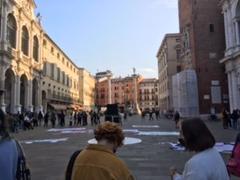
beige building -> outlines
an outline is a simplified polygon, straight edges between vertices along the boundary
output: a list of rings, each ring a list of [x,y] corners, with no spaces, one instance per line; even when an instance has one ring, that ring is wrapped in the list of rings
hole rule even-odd
[[[81,86],[79,82],[79,78],[80,74],[79,69],[76,65],[45,32],[42,27],[40,21],[40,16],[36,17],[34,13],[36,6],[33,0],[18,0],[8,1],[2,0],[0,6],[1,12],[0,41],[0,107],[5,111],[15,113],[22,111],[32,111],[47,110],[47,108],[61,109],[74,108],[78,108],[80,105],[80,94],[79,90]]]
[[[79,91],[80,85],[79,80],[80,72],[78,68],[64,52],[54,42],[47,34],[44,34],[43,39],[42,49],[43,67],[42,92],[42,102],[44,110],[46,111],[48,106],[52,106],[52,108],[59,110],[64,110],[68,108],[76,109],[80,107],[80,102]]]
[[[158,88],[159,84],[157,79],[153,78],[149,79],[143,79],[139,84],[139,106],[142,111],[148,110],[159,109],[158,102]]]
[[[90,110],[95,104],[95,86],[96,80],[95,82],[95,77],[91,75],[92,74],[83,68],[79,68],[79,82],[80,86],[79,91],[80,103],[82,107],[86,110]]]
[[[158,64],[159,87],[159,96],[158,94],[159,102],[159,107],[162,111],[166,111],[173,108],[172,87],[172,76],[177,73],[181,71],[179,59],[180,53],[180,44],[179,46],[180,40],[180,35],[178,34],[166,34],[164,38],[157,54]]]

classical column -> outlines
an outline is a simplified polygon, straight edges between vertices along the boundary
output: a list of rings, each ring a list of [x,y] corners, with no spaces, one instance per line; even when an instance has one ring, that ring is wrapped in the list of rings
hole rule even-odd
[[[32,85],[33,81],[30,79],[29,81],[28,79],[27,88],[27,94],[25,96],[26,100],[25,98],[25,102],[27,102],[27,106],[26,106],[28,110],[28,111],[33,112],[32,97]]]
[[[229,99],[230,110],[232,113],[233,107],[233,97],[232,88],[232,84],[231,71],[229,71],[227,75],[228,77],[228,85]]]
[[[108,104],[112,104],[112,96],[111,83],[111,78],[112,77],[108,76]]]
[[[233,109],[231,110],[236,109],[237,109],[239,104],[239,99],[238,101],[239,97],[240,99],[237,85],[237,78],[235,70],[234,72],[233,70],[231,74],[232,79],[231,84],[232,82],[232,91],[233,97],[232,95],[233,105]]]
[[[17,74],[15,78],[14,90],[15,94],[14,92],[15,96],[14,95],[15,99],[14,97],[15,100],[15,104],[14,102],[15,108],[15,113],[21,112],[20,96],[20,78]]]
[[[229,34],[228,30],[229,32],[228,25],[227,10],[225,10],[224,13],[224,20],[225,32],[226,44],[226,48],[227,50],[230,46],[229,45]]]
[[[134,96],[135,106],[135,110],[138,114],[142,114],[141,113],[138,102],[138,93],[137,78],[138,78],[137,75],[134,75],[133,79],[134,77]]]
[[[5,75],[4,66],[0,64],[0,108],[5,112],[6,109],[4,99],[5,84]]]
[[[6,50],[7,50],[8,46],[7,37],[7,7],[6,7],[7,5],[5,1],[1,1],[2,4],[1,15],[2,13],[1,18],[1,36],[2,42],[1,40],[2,45],[1,43],[3,49]]]
[[[39,79],[37,86],[38,86],[37,91],[37,104],[38,108],[37,106],[37,112],[42,111],[43,113],[43,109],[42,94],[42,90],[41,85],[42,81],[40,80]]]
[[[239,34],[239,24],[238,26],[239,22],[237,21],[234,22],[235,30],[235,37],[236,41],[235,41],[237,46],[238,44],[239,46],[240,42],[239,39],[240,41],[239,37],[240,39]]]

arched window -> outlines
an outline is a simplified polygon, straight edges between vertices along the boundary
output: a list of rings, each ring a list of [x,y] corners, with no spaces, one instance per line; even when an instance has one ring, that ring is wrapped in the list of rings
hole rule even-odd
[[[12,48],[16,48],[16,36],[17,28],[16,21],[13,15],[11,14],[9,14],[7,20],[7,40],[11,46]]]
[[[29,48],[29,34],[27,29],[26,26],[23,26],[22,31],[22,44],[21,49],[24,55],[28,56]]]
[[[36,61],[40,60],[39,59],[39,42],[37,37],[35,36],[34,35],[33,42],[33,59]]]

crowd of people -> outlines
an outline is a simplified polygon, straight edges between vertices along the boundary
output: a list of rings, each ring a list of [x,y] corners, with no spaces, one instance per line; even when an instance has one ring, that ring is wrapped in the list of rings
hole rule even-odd
[[[92,126],[97,125],[100,123],[100,114],[94,111],[86,112],[88,111],[75,111],[68,113],[65,111],[56,111],[52,110],[45,113],[45,115],[42,111],[36,112],[25,112],[14,114],[7,113],[6,116],[8,118],[10,129],[11,132],[18,133],[20,129],[23,130],[32,130],[37,127],[41,127],[42,126],[46,128],[50,127],[55,128],[56,126],[60,127],[71,126],[84,126],[88,125],[88,121],[90,121]],[[66,121],[70,122],[68,123],[70,124],[66,124]]]
[[[90,180],[97,180],[101,179],[108,180],[133,180],[134,177],[124,162],[117,157],[116,152],[123,144],[124,134],[121,125],[109,122],[100,123],[96,113],[92,112],[90,114],[92,125],[98,124],[94,130],[94,134],[97,144],[88,144],[85,148],[80,150],[71,157],[66,172],[66,180]],[[172,167],[170,169],[170,177],[174,180],[229,180],[231,175],[240,176],[240,134],[238,134],[231,157],[231,161],[226,165],[221,156],[214,147],[215,143],[215,139],[213,135],[206,125],[203,120],[195,118],[184,120],[178,122],[182,142],[188,151],[194,152],[194,155],[186,163],[182,173],[178,172],[176,168]],[[18,141],[12,138],[9,133],[9,129],[11,129],[11,117],[0,110],[0,178],[6,180],[30,180],[31,174],[26,161],[23,149],[22,148]],[[65,115],[63,111],[58,114],[51,113],[41,114],[31,114],[27,113],[22,117],[18,117],[31,124],[22,126],[29,126],[30,128],[41,125],[43,120],[46,127],[48,123],[45,119],[50,119],[54,128],[55,124],[51,121],[56,121],[56,116],[59,120],[59,126],[65,126]],[[73,125],[85,125],[86,115],[85,113],[78,113],[76,112],[71,115],[70,121],[73,121]],[[37,122],[32,122],[28,120],[37,116]],[[79,115],[82,119],[79,120]]]

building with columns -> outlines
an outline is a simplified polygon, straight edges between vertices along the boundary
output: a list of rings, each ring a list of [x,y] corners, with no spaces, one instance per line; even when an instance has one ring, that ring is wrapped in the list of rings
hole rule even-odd
[[[111,71],[108,70],[103,72],[98,72],[95,77],[96,81],[96,86],[95,84],[96,89],[96,93],[95,104],[100,107],[102,106],[106,106],[108,104],[112,104],[112,94],[111,90],[112,85],[111,84],[111,80],[113,75]]]
[[[44,33],[38,20],[34,14],[34,10],[36,6],[33,0],[25,1],[16,0],[11,1],[2,0],[0,6],[1,10],[0,29],[1,32],[0,37],[0,92],[0,102],[1,108],[5,111],[13,113],[23,110],[28,110],[32,111],[35,109],[42,109],[41,94],[41,72],[43,63],[42,60],[42,48],[41,43],[43,40]]]
[[[224,16],[225,33],[226,45],[225,53],[224,57],[220,62],[224,64],[225,65],[225,69],[228,79],[229,102],[230,106],[230,110],[231,112],[235,109],[240,109],[240,1],[238,0],[221,0],[222,12]]]
[[[138,97],[139,82],[141,82],[142,78],[140,75],[134,74],[132,76],[128,76],[123,78],[122,77],[116,78],[112,78],[113,75],[111,71],[107,71],[103,72],[100,72],[96,74],[96,105],[104,107],[108,104],[115,104],[115,103],[119,104],[119,106],[123,108],[128,108],[126,107],[132,108],[135,112],[139,112]]]
[[[64,110],[68,108],[78,108],[81,104],[80,94],[79,90],[81,85],[79,82],[81,74],[78,67],[51,38],[50,38],[41,25],[41,20],[39,16],[37,17],[34,12],[36,7],[34,0],[2,0],[0,6],[1,19],[0,34],[0,107],[5,111],[11,113],[15,113],[23,111],[37,111],[42,110],[46,112],[48,108],[53,108],[57,110]]]
[[[180,39],[181,37],[179,33],[175,33],[177,34],[166,34],[162,42],[157,54],[158,64],[158,68],[159,88],[159,96],[158,94],[159,102],[159,107],[161,111],[166,112],[168,110],[172,110],[173,108],[173,97],[172,80],[172,76],[181,71],[180,56],[181,47],[180,46]]]
[[[134,74],[131,76],[115,78],[111,80],[112,88],[112,102],[114,103],[118,103],[120,107],[125,108],[133,109],[136,113],[139,109],[139,93],[138,95],[139,88],[139,84],[142,80],[142,77],[139,75]]]

